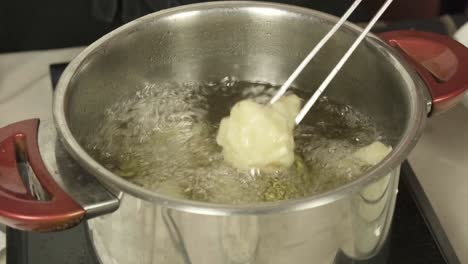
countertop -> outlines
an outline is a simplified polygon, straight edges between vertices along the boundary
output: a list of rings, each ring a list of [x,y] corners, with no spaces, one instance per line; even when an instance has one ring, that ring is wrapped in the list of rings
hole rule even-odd
[[[468,212],[465,208],[468,201],[468,108],[460,105],[446,113],[430,119],[423,135],[413,152],[409,155],[409,160],[454,248],[462,263],[468,263],[468,234]],[[28,118],[38,118],[47,119],[51,118],[52,89],[49,73],[49,64],[67,62],[74,58],[84,47],[77,48],[4,54],[0,55],[0,127],[16,121]],[[4,241],[0,236],[0,251]]]

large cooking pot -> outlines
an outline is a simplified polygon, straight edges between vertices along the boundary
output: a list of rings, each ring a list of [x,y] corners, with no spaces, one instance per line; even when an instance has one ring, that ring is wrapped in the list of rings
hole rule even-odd
[[[350,105],[372,117],[386,134],[394,150],[384,160],[359,179],[334,190],[301,199],[250,205],[220,205],[176,199],[146,190],[125,180],[103,167],[84,150],[82,139],[94,134],[106,108],[117,100],[130,96],[149,82],[176,80],[180,82],[218,80],[229,74],[240,80],[259,81],[281,84],[310,50],[338,19],[316,11],[279,4],[231,1],[197,4],[170,9],[142,17],[106,35],[88,47],[69,64],[59,81],[53,107],[54,123],[29,119],[0,129],[0,219],[4,223],[17,229],[47,231],[64,229],[88,218],[96,248],[104,263],[215,263],[338,263],[341,255],[353,259],[369,259],[380,251],[386,240],[393,214],[399,177],[399,166],[414,146],[423,128],[427,116],[448,109],[458,101],[468,87],[468,50],[454,40],[434,34],[412,31],[392,32],[377,36],[370,34],[357,50],[326,92],[328,97]],[[314,89],[360,33],[360,27],[347,23],[331,40],[297,80],[295,85],[304,89]]]

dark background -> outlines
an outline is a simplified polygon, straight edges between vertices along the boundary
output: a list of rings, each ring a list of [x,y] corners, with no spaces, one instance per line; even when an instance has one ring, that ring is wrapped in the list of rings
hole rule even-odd
[[[87,45],[106,33],[122,24],[145,14],[169,7],[203,1],[191,0],[35,0],[0,0],[0,52],[8,52],[28,50],[58,48]],[[465,12],[467,0],[395,0],[383,19],[389,21],[423,18],[427,19],[444,14],[461,14]],[[334,14],[340,16],[354,0],[269,0],[273,2],[287,3],[315,9]],[[385,0],[365,0],[351,20],[355,22],[366,21]]]

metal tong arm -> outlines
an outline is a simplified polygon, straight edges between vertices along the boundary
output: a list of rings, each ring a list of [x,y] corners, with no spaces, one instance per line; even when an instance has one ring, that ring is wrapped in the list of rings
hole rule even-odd
[[[338,73],[362,41],[367,35],[375,24],[380,18],[393,1],[394,0],[387,0],[349,49],[330,73],[300,111],[295,119],[295,123],[299,124],[323,92]],[[319,42],[289,77],[270,101],[271,104],[275,103],[285,93],[292,83],[299,75],[308,64],[316,55],[320,50],[338,30],[347,20],[363,0],[356,0],[334,26]]]
[[[289,77],[270,101],[271,105],[272,104],[281,98],[293,82],[308,64],[328,41],[338,30],[347,20],[354,11],[359,5],[363,0],[356,0],[350,7],[346,12],[340,19],[333,27],[318,43],[296,69]]]
[[[362,41],[367,35],[378,20],[383,14],[392,2],[394,0],[387,0],[364,30],[352,45],[334,68],[312,96],[309,100],[304,106],[296,117],[294,123],[299,124],[320,96],[344,65]]]

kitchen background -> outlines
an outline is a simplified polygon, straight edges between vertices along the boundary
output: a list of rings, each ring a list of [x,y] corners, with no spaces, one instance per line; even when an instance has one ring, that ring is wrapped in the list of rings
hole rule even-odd
[[[124,23],[151,12],[170,7],[186,4],[200,2],[196,0],[73,0],[9,1],[0,1],[0,52],[8,52],[29,50],[58,48],[87,45],[106,33]],[[395,0],[382,20],[395,21],[421,19],[431,19],[444,14],[461,14],[465,12],[466,0]],[[340,16],[354,0],[271,0],[271,2],[278,2],[292,4],[315,9]],[[363,2],[363,6],[356,11],[351,20],[355,22],[367,21],[384,1],[382,0],[368,0]]]

